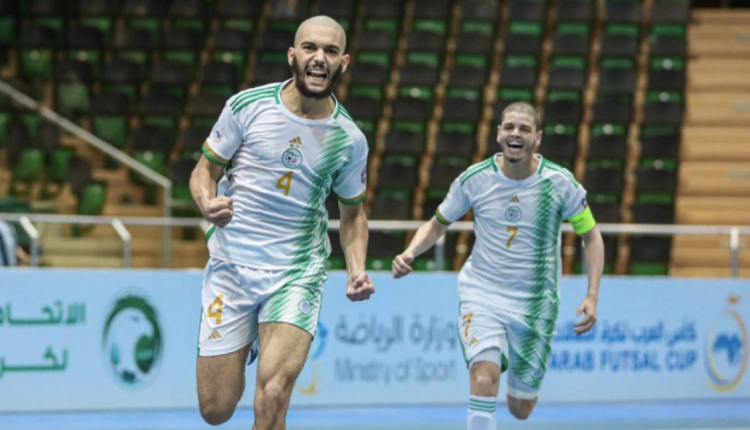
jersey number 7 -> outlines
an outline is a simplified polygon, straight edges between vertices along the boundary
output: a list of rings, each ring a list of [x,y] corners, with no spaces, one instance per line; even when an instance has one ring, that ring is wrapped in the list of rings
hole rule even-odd
[[[516,236],[518,231],[518,227],[507,226],[507,232],[511,233],[511,234],[506,243],[506,248],[510,248],[511,245]]]

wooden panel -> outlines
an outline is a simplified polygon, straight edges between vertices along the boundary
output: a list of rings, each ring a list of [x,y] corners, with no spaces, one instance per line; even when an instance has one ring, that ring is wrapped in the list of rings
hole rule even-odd
[[[670,275],[676,277],[692,277],[715,278],[727,278],[731,276],[731,272],[730,268],[722,268],[700,267],[689,266],[687,267],[672,267],[670,271]],[[739,272],[739,276],[743,278],[750,278],[750,268],[740,268]]]
[[[723,70],[719,69],[711,70],[691,70],[689,67],[688,74],[689,78],[687,81],[687,91],[692,92],[731,92],[742,91],[746,92],[750,90],[750,79],[746,78],[750,75],[750,69],[744,70]]]
[[[747,221],[750,225],[750,198],[715,197],[711,196],[679,196],[676,200],[676,210],[679,211],[705,210],[709,208],[720,208],[726,211],[747,211],[749,220]]]
[[[672,247],[676,249],[679,248],[724,249],[728,249],[729,239],[729,235],[704,236],[690,235],[674,235],[672,243]]]
[[[716,177],[723,177],[750,180],[750,163],[744,162],[683,162],[680,167],[680,174]]]
[[[689,38],[688,45],[689,55],[693,56],[709,58],[722,58],[726,57],[737,58],[746,58],[750,57],[750,43],[742,40],[731,40],[720,38]]]
[[[688,124],[692,125],[701,124],[746,126],[750,123],[750,93],[714,93],[688,92],[684,121]]]
[[[731,267],[731,252],[727,249],[695,249],[673,248],[672,253],[672,263],[677,266],[714,267]],[[750,267],[750,251],[746,249],[739,251],[739,261],[740,267]]]
[[[750,59],[736,58],[697,58],[689,60],[688,64],[688,75],[692,78],[692,72],[714,72],[718,73],[725,72],[740,72],[750,70]]]
[[[683,161],[750,161],[750,127],[721,127],[699,126],[688,126],[683,128],[683,136],[681,146],[681,157]],[[717,150],[717,143],[721,150]]]
[[[726,23],[721,25],[701,23],[689,26],[688,31],[688,41],[701,38],[728,39],[738,41],[745,41],[750,40],[750,22],[744,22],[747,20],[742,20],[742,22]]]
[[[729,212],[717,209],[712,211],[711,210],[682,212],[677,211],[675,214],[675,220],[676,224],[691,225],[715,225],[738,226],[746,226],[750,224],[750,214],[745,211],[737,211]]]
[[[725,25],[740,24],[750,24],[750,11],[747,11],[739,9],[724,9],[713,8],[709,9],[693,9],[692,14],[693,22],[701,26],[705,25],[720,24]]]

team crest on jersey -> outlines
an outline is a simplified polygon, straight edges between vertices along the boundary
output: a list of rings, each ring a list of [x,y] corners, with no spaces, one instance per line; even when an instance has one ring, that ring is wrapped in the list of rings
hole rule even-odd
[[[310,302],[306,300],[303,300],[299,302],[299,308],[301,312],[305,314],[309,314],[311,311],[311,306]]]
[[[224,128],[219,128],[221,129],[217,129],[213,130],[212,134],[212,138],[215,142],[219,142],[223,139],[225,135],[225,131]]]
[[[513,222],[519,222],[522,218],[522,212],[519,206],[510,206],[506,211],[505,216],[508,221]]]
[[[303,161],[302,152],[295,148],[289,148],[283,153],[282,158],[282,162],[285,167],[292,169],[296,169],[300,167]]]

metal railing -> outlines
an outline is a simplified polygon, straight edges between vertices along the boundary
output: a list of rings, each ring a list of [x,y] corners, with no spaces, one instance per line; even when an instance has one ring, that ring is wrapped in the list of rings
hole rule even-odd
[[[19,222],[31,239],[31,249],[32,265],[38,265],[39,243],[39,234],[33,224],[70,224],[93,225],[112,225],[123,242],[123,267],[129,267],[131,259],[131,236],[125,226],[143,226],[171,228],[176,227],[198,227],[205,231],[210,226],[204,219],[198,218],[119,217],[0,213],[0,220]],[[703,226],[681,225],[631,224],[597,224],[602,234],[673,235],[726,235],[728,239],[731,256],[731,277],[739,277],[739,264],[740,236],[750,234],[750,226]],[[392,221],[368,220],[369,231],[397,232],[414,231],[423,225],[425,221]],[[442,271],[444,260],[444,237],[436,244],[435,257],[436,268]],[[449,231],[474,231],[474,222],[455,222],[450,226]],[[329,230],[338,230],[340,226],[339,220],[329,220]],[[562,227],[562,233],[573,233],[573,227],[566,222]],[[165,249],[171,246],[169,242],[165,244]],[[170,267],[166,262],[164,267]]]
[[[163,214],[166,218],[171,216],[172,200],[172,181],[164,176],[154,171],[123,152],[48,108],[43,106],[25,94],[19,91],[4,81],[0,80],[0,92],[4,93],[11,97],[21,105],[40,114],[40,115],[101,151],[108,156],[114,159],[163,188]],[[170,263],[171,251],[168,246],[171,241],[171,230],[165,226],[163,233],[165,246],[164,251],[165,266]]]

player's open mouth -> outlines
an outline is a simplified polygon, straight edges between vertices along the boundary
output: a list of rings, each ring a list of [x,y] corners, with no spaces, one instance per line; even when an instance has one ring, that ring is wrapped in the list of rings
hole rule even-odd
[[[317,83],[323,83],[328,79],[328,74],[325,70],[319,69],[313,69],[311,68],[306,70],[306,75],[312,82]]]
[[[519,149],[523,147],[523,145],[521,142],[515,141],[508,141],[507,144],[508,148],[515,149]]]

